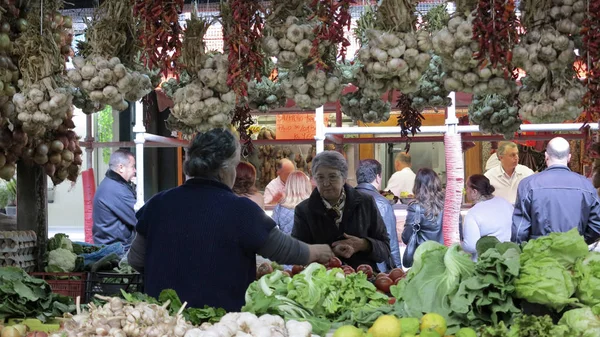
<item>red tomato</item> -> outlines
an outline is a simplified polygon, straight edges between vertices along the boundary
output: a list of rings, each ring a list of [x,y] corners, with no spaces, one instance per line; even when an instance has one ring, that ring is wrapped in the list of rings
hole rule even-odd
[[[378,279],[382,277],[389,277],[388,274],[384,273],[380,273],[376,275],[376,279]]]
[[[294,275],[295,275],[303,271],[304,270],[304,266],[299,265],[295,265],[292,267],[291,274]]]
[[[354,270],[350,268],[351,269],[346,268],[344,269],[343,270],[345,275],[354,274]]]
[[[393,284],[393,280],[388,277],[380,277],[375,281],[375,285],[377,289],[378,289],[385,293],[389,293],[390,289],[390,285],[391,287]]]
[[[358,272],[363,272],[367,277],[369,280],[373,275],[373,270],[371,266],[366,264],[361,264],[363,265],[359,265],[356,270]]]
[[[348,273],[353,273],[357,272],[350,266],[348,265],[344,265],[341,267],[345,272],[348,271]]]
[[[405,277],[405,273],[402,269],[398,268],[394,268],[389,274],[389,277],[394,281],[395,281],[400,278],[404,278]]]
[[[336,257],[332,257],[334,258],[331,258],[326,266],[332,268],[338,268],[342,267],[342,263],[340,259]]]
[[[396,300],[396,298],[392,297],[390,297],[388,301],[389,304],[391,305],[395,304]]]
[[[289,277],[293,276],[289,273],[291,272],[285,271],[283,271],[283,274]]]
[[[263,263],[258,266],[256,274],[257,279],[259,279],[263,276],[269,274],[273,272],[273,269],[270,263],[266,262]]]

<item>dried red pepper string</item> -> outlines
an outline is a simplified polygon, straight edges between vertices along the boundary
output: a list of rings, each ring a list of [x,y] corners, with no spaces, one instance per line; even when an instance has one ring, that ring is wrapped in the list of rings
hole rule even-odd
[[[244,147],[245,152],[252,153],[253,149],[253,145],[251,141],[251,136],[252,132],[247,129],[254,124],[251,114],[251,110],[248,105],[241,105],[236,107],[232,121],[232,125],[236,126],[242,143]]]
[[[252,0],[229,0],[228,5],[231,11],[229,21],[224,23],[223,31],[225,51],[228,51],[228,76],[227,83],[236,94],[238,99],[248,96],[247,82],[254,78],[260,81],[262,72],[264,55],[260,47],[262,38],[263,20],[261,16],[263,9],[258,1]]]
[[[347,47],[351,45],[349,41],[344,34],[344,29],[350,30],[351,22],[350,5],[355,3],[355,0],[312,0],[311,7],[313,10],[313,15],[308,19],[317,18],[319,22],[314,29],[315,37],[310,55],[312,59],[311,63],[316,64],[317,68],[323,69],[327,69],[331,66],[322,58],[319,52],[319,46],[322,41],[329,41],[332,46],[339,46],[339,52],[337,56],[344,62],[346,57]]]
[[[184,4],[184,0],[134,0],[133,15],[142,22],[139,32],[139,37],[144,51],[142,55],[142,60],[147,68],[152,69],[159,68],[166,77],[169,73],[175,73],[178,67],[177,60],[180,55],[181,46],[179,16],[183,9]]]
[[[585,65],[585,77],[584,82],[588,90],[584,97],[582,102],[586,112],[586,117],[587,121],[592,121],[596,122],[600,117],[600,0],[589,0],[587,17],[582,24],[583,46],[584,52],[582,61]]]
[[[410,148],[410,142],[409,131],[413,137],[419,130],[422,124],[422,120],[424,120],[424,116],[416,109],[412,107],[412,98],[408,95],[400,93],[397,102],[396,107],[400,112],[397,118],[397,124],[401,129],[400,133],[402,137],[407,137],[406,148],[407,153]]]
[[[479,60],[481,68],[489,62],[493,68],[505,68],[505,77],[514,76],[514,70],[512,64],[512,47],[518,43],[518,22],[515,11],[516,6],[514,0],[496,0],[492,1],[484,0],[480,0],[476,9],[473,21],[473,38],[479,43],[479,51],[474,54],[475,59]]]

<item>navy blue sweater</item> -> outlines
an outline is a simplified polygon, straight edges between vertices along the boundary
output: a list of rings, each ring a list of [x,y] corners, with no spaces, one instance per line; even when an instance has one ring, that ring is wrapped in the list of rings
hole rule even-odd
[[[190,307],[202,307],[206,305],[225,308],[228,312],[239,311],[244,304],[244,297],[246,289],[256,276],[256,252],[266,241],[271,230],[275,225],[272,219],[250,199],[236,196],[226,185],[216,181],[195,178],[187,181],[181,186],[157,194],[144,205],[137,213],[137,231],[146,238],[146,248],[144,270],[145,292],[151,296],[158,296],[163,289],[175,289],[182,301],[187,301]]]

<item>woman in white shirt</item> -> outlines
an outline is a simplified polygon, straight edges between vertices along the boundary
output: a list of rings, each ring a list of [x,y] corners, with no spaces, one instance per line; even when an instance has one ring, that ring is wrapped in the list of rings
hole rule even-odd
[[[480,173],[469,177],[467,181],[466,191],[468,198],[474,202],[474,206],[467,212],[463,226],[463,237],[462,246],[465,251],[472,254],[473,261],[477,260],[476,244],[479,239],[484,236],[494,236],[501,242],[510,241],[512,223],[513,207],[508,201],[501,197],[493,197],[495,189],[490,183],[489,179]]]

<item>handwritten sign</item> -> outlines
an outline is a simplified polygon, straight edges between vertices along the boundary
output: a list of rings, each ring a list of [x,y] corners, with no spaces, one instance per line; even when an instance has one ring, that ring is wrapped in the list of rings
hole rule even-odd
[[[282,114],[276,116],[276,139],[314,139],[316,132],[315,114],[311,113],[312,114]],[[328,119],[327,113],[324,119],[324,123],[326,123]]]

